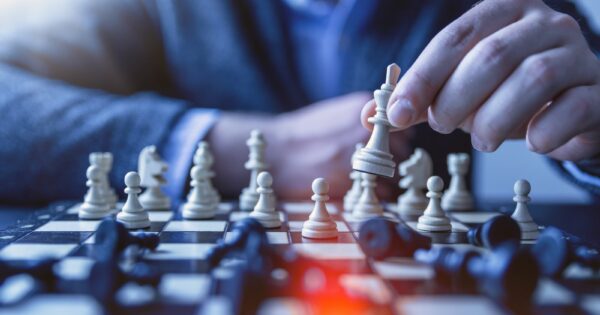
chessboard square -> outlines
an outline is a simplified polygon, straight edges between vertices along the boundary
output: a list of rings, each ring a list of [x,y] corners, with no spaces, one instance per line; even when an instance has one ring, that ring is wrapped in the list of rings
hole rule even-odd
[[[241,220],[247,218],[251,212],[241,211],[233,211],[235,212],[231,212],[229,216],[229,221],[233,222]],[[283,222],[286,221],[285,218],[285,213],[279,211],[278,213],[281,221]]]
[[[317,259],[329,260],[330,259],[365,259],[365,255],[357,244],[353,243],[336,244],[330,243],[300,243],[292,245],[294,249],[301,253]]]
[[[177,274],[169,273],[163,275],[161,281],[159,288],[160,294],[162,298],[170,303],[181,304],[196,304],[200,301],[204,300],[209,294],[211,286],[211,277],[207,274],[201,274],[187,273]]]
[[[71,251],[77,247],[77,244],[28,244],[12,243],[0,250],[0,258],[10,260],[33,260],[47,258],[61,258],[67,256]]]
[[[287,232],[272,231],[268,231],[266,232],[267,238],[270,244],[289,244],[290,240]],[[225,241],[230,241],[234,234],[231,232],[227,232],[225,236]]]
[[[501,213],[495,212],[452,212],[451,215],[454,219],[461,222],[465,224],[480,224],[484,223],[497,216],[501,215]]]
[[[173,212],[169,211],[148,211],[148,213],[150,221],[155,222],[165,222],[169,221],[172,217],[173,216]]]
[[[364,222],[368,220],[363,220],[357,219],[353,216],[351,212],[344,212],[343,215],[344,219],[350,224],[355,223],[359,223],[359,224]],[[384,217],[392,221],[397,222],[398,222],[398,220],[395,214],[390,212],[384,212],[383,218]]]
[[[302,226],[303,228],[304,221],[288,221],[290,232],[293,232],[302,231]],[[337,228],[338,232],[348,232],[350,231],[348,227],[345,222],[341,221],[335,221]]]
[[[102,306],[90,295],[78,294],[39,294],[28,298],[20,303],[3,306],[1,314],[66,314],[89,315],[99,315],[105,313]]]
[[[459,222],[455,221],[451,221],[452,231],[450,232],[455,233],[461,233],[466,232],[470,229],[467,226]],[[417,229],[417,226],[418,222],[414,222],[413,221],[409,222],[405,223],[414,230],[419,232],[423,232]],[[441,232],[444,233],[450,233],[448,232]],[[432,233],[436,233],[438,232],[434,232]]]
[[[314,207],[314,202],[287,202],[282,204],[282,208],[288,213],[295,214],[300,214],[304,213],[307,214],[311,213]],[[340,213],[336,205],[332,203],[327,203],[326,206],[329,214],[333,214]]]
[[[596,315],[600,314],[600,295],[596,294],[597,295],[583,295],[581,298],[581,302],[580,302],[582,307],[587,313]]]
[[[208,252],[210,248],[214,247],[214,244],[181,244],[165,243],[159,245],[155,251],[149,252],[144,256],[145,259],[154,260],[180,260],[184,259],[193,260],[198,260],[205,259]]]
[[[94,258],[84,257],[66,257],[57,263],[54,269],[57,274],[63,279],[70,280],[84,280],[88,279],[89,274],[95,262]]]
[[[356,240],[352,233],[348,232],[340,232],[337,237],[333,238],[321,239],[314,239],[303,237],[301,231],[297,231],[295,232],[290,232],[291,240],[293,244],[302,243],[326,243],[333,244],[352,243],[356,243]]]
[[[381,278],[372,274],[345,274],[340,276],[339,282],[344,289],[352,296],[363,297],[380,305],[389,304],[392,300],[392,293]]]
[[[223,237],[223,232],[163,232],[160,236],[161,243],[209,243],[213,244]]]
[[[437,314],[452,315],[475,314],[497,315],[504,314],[494,303],[487,298],[479,296],[445,295],[439,295],[437,296],[414,296],[409,298],[399,299],[395,304],[397,313],[409,315],[418,314]]]
[[[43,232],[33,232],[16,241],[16,243],[32,243],[55,244],[68,244],[79,243],[87,239],[93,232],[55,232],[51,233]]]
[[[99,220],[81,220],[79,221],[51,221],[40,227],[35,232],[91,232],[95,231],[101,221]]]
[[[397,280],[425,280],[432,279],[435,273],[433,269],[429,266],[416,263],[415,261],[409,258],[396,258],[387,260],[374,262],[373,266],[376,272],[383,278]]]
[[[173,232],[181,231],[198,232],[224,232],[226,227],[226,221],[194,221],[188,220],[186,221],[172,221],[168,223],[164,230],[166,232],[170,231]]]
[[[570,305],[575,303],[576,298],[575,294],[567,289],[561,285],[549,279],[541,279],[538,283],[538,285],[534,293],[533,299],[537,305]]]

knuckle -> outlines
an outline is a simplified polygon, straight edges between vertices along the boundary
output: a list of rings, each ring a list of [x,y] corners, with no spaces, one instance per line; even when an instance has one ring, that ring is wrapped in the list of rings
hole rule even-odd
[[[488,63],[502,63],[507,57],[509,46],[506,41],[498,38],[486,40],[479,44],[478,53],[479,57],[483,62]]]
[[[431,94],[435,93],[435,87],[432,79],[427,75],[420,70],[415,68],[416,69],[411,69],[411,73],[421,86],[425,87],[427,93]],[[403,96],[407,97],[410,95],[404,95]]]
[[[555,13],[550,19],[550,24],[555,27],[563,29],[575,30],[579,30],[580,28],[579,24],[576,19],[571,16],[567,14],[561,13]]]
[[[475,27],[472,24],[457,20],[450,25],[442,31],[441,36],[442,44],[451,48],[458,48],[466,46],[466,45],[473,36],[475,31]]]
[[[594,117],[595,111],[595,105],[591,99],[582,95],[574,95],[573,98],[572,112],[576,117],[577,121],[583,121],[589,119],[590,117]]]
[[[545,57],[534,56],[528,58],[524,61],[523,66],[524,73],[526,77],[525,82],[527,82],[529,86],[553,86],[556,81],[557,77],[557,70],[551,58]]]

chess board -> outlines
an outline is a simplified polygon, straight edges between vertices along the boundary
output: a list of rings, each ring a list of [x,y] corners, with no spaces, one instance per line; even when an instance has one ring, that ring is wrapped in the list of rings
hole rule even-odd
[[[351,295],[362,296],[380,307],[376,313],[395,314],[505,314],[507,310],[485,296],[459,293],[436,282],[433,268],[418,263],[409,258],[398,258],[382,261],[374,261],[366,257],[357,243],[360,222],[353,220],[349,213],[343,211],[340,203],[329,203],[328,209],[338,226],[339,238],[330,240],[309,240],[301,236],[301,228],[313,207],[311,203],[293,203],[279,202],[278,207],[283,223],[282,227],[268,230],[268,238],[274,247],[292,248],[298,252],[323,262],[341,272],[340,283]],[[52,257],[60,259],[56,272],[60,277],[59,293],[32,292],[26,288],[31,281],[19,276],[9,279],[0,288],[0,314],[102,314],[102,308],[87,292],[90,284],[87,278],[94,261],[92,257],[95,250],[94,233],[100,221],[77,219],[78,203],[58,203],[11,227],[0,232],[0,259],[20,261]],[[144,231],[159,233],[161,242],[157,250],[145,252],[141,260],[158,268],[163,276],[158,292],[149,295],[148,288],[127,284],[117,294],[117,299],[124,307],[125,313],[148,314],[204,314],[201,310],[216,298],[210,294],[211,272],[205,259],[207,250],[222,238],[227,239],[233,223],[249,215],[237,209],[237,203],[221,203],[216,217],[209,220],[183,220],[177,212],[159,211],[150,212],[152,226]],[[600,277],[582,269],[571,268],[564,279],[558,281],[546,279],[541,280],[535,295],[535,314],[565,314],[598,313],[600,309]],[[500,213],[494,212],[452,213],[453,232],[449,233],[430,233],[435,246],[445,246],[482,250],[466,243],[466,233],[470,229]],[[293,296],[268,299],[259,308],[259,314],[310,314],[310,305]],[[393,205],[388,205],[386,215],[392,220],[399,220],[398,216],[390,210]],[[208,314],[220,314],[218,310],[212,309]],[[405,222],[414,229],[414,222]]]

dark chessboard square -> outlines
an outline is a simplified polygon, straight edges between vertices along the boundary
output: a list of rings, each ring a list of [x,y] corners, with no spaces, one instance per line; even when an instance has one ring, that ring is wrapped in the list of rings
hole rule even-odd
[[[210,269],[208,262],[204,260],[189,259],[169,260],[157,260],[145,259],[143,262],[159,270],[164,274],[169,273],[208,273]]]
[[[16,241],[16,243],[38,243],[51,244],[80,243],[84,241],[89,238],[92,232],[33,232]]]
[[[351,232],[342,232],[338,233],[338,238],[322,239],[316,239],[304,238],[300,232],[290,232],[291,242],[295,244],[298,243],[356,243],[356,240]]]
[[[161,243],[215,243],[224,236],[224,232],[185,232],[165,232],[161,233],[160,237]]]
[[[304,221],[308,220],[310,213],[290,213],[292,214],[288,214],[288,221]]]

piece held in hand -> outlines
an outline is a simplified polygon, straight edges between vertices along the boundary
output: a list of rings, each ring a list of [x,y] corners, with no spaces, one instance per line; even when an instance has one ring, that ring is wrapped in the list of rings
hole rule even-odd
[[[506,242],[513,242],[519,245],[520,239],[520,229],[517,223],[511,218],[505,215],[499,215],[489,220],[480,226],[470,229],[467,236],[468,239],[471,244],[488,248],[493,249]]]
[[[145,209],[150,210],[170,210],[171,206],[171,199],[162,191],[161,186],[164,186],[167,182],[164,176],[168,169],[167,163],[158,154],[156,146],[152,145],[144,148],[139,155],[138,164],[138,171],[141,178],[141,186],[147,188],[145,192],[139,196],[140,202]]]
[[[182,205],[182,216],[186,219],[207,219],[215,216],[218,207],[212,189],[211,179],[214,174],[210,169],[211,161],[210,163],[211,157],[207,150],[199,148],[194,159],[195,166],[193,166],[190,172],[190,176],[192,179],[190,184],[192,188],[187,197],[187,201]]]
[[[391,257],[411,257],[417,249],[429,249],[431,246],[431,239],[418,233],[403,223],[396,223],[381,217],[368,220],[360,226],[358,243],[366,255],[377,260],[381,260]]]
[[[466,153],[452,153],[447,156],[448,171],[451,176],[451,181],[449,187],[445,192],[442,198],[442,208],[447,211],[467,211],[474,210],[474,203],[473,196],[467,188],[466,179],[470,164],[470,156]]]
[[[272,187],[273,179],[270,173],[266,172],[261,172],[257,178],[257,182],[258,186],[257,191],[259,194],[259,199],[253,210],[249,215],[251,217],[257,220],[266,228],[279,228],[282,224],[278,211],[276,211],[275,202],[273,197],[274,193]]]
[[[445,212],[441,206],[441,202],[442,192],[444,184],[442,179],[437,176],[431,176],[427,182],[428,193],[426,195],[430,200],[428,205],[422,216],[420,216],[418,220],[417,229],[426,232],[450,232],[452,228],[450,221]]]
[[[257,178],[258,174],[268,169],[268,165],[265,159],[265,154],[266,142],[261,131],[256,129],[251,131],[250,138],[245,142],[249,149],[249,159],[244,165],[245,168],[251,172],[250,181],[249,186],[243,189],[239,200],[239,206],[242,211],[252,211],[258,201],[259,197],[257,190]]]
[[[125,184],[127,188],[124,190],[127,195],[126,201],[123,207],[116,217],[118,221],[124,224],[126,228],[131,229],[148,228],[151,224],[148,214],[139,201],[138,195],[141,191],[140,185],[141,179],[137,172],[128,172],[125,177]]]
[[[330,216],[326,207],[326,203],[329,199],[328,193],[329,191],[329,184],[322,178],[316,178],[312,184],[313,195],[311,198],[315,203],[314,207],[310,215],[308,220],[304,222],[301,235],[306,238],[323,239],[334,238],[338,236],[338,232],[336,223]]]
[[[432,159],[426,151],[420,148],[416,148],[414,153],[410,157],[410,158],[399,165],[399,174],[404,177],[399,182],[399,187],[407,191],[399,196],[396,210],[401,217],[409,220],[415,217],[422,215],[429,202],[423,191],[426,187],[427,180],[432,176],[433,170],[433,166]]]
[[[395,170],[395,163],[389,147],[389,136],[391,125],[387,116],[387,108],[388,102],[398,80],[400,73],[400,69],[396,64],[392,64],[387,67],[386,82],[382,85],[380,89],[374,92],[374,96],[376,104],[376,114],[372,117],[368,118],[368,122],[373,124],[373,129],[370,139],[364,148],[359,151],[353,164],[353,169],[359,171],[387,177],[393,177]]]
[[[537,239],[539,235],[538,225],[533,220],[529,212],[528,205],[527,205],[530,200],[529,194],[531,190],[531,184],[526,180],[522,179],[515,182],[514,187],[514,191],[515,195],[513,199],[516,203],[516,207],[511,217],[517,222],[521,230],[521,238],[525,240]]]
[[[99,167],[94,165],[88,167],[86,173],[87,179],[86,186],[89,187],[88,191],[85,196],[84,201],[79,209],[78,215],[80,219],[98,219],[110,215],[110,207],[103,190],[102,183],[103,170]]]
[[[352,170],[349,177],[352,181],[352,185],[350,190],[348,190],[344,197],[343,202],[344,210],[347,211],[352,212],[355,205],[358,201],[362,192],[361,181],[361,172],[356,171]],[[352,156],[351,161],[353,163],[358,153],[363,147],[363,143],[358,143],[355,147],[355,151]]]
[[[383,216],[383,207],[380,203],[376,195],[375,191],[376,185],[376,181],[377,177],[375,175],[368,173],[361,173],[362,180],[361,184],[362,188],[362,192],[358,202],[354,207],[352,214],[353,218],[360,221],[369,219],[374,217]]]
[[[143,249],[155,250],[158,246],[160,241],[158,234],[152,233],[143,233],[131,234],[122,223],[116,221],[111,219],[105,219],[99,225],[95,234],[95,244],[98,250],[94,252],[97,260],[106,261],[111,261],[116,259],[123,251],[127,247],[131,245],[136,245]]]

